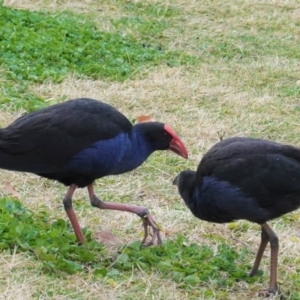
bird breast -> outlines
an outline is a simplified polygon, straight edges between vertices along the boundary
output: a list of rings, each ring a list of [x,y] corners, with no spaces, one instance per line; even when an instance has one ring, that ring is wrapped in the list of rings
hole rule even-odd
[[[150,154],[142,141],[134,135],[129,135],[126,133],[121,133],[112,139],[99,141],[93,144],[89,147],[81,151],[69,161],[66,167],[67,171],[82,174],[84,174],[98,178],[108,175],[112,175],[121,174],[132,170],[142,164]]]

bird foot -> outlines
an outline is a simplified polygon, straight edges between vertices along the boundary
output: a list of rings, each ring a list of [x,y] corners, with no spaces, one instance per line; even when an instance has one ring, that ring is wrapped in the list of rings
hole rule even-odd
[[[260,291],[258,295],[259,297],[270,298],[268,299],[273,299],[277,292],[275,289],[275,291],[273,290],[262,290],[264,291]]]
[[[254,277],[256,274],[257,276],[258,270],[251,270],[248,275],[250,277]]]
[[[144,237],[142,241],[142,245],[149,246],[154,245],[154,244],[157,239],[157,245],[161,245],[162,243],[161,233],[157,225],[152,216],[149,212],[145,212],[145,214],[144,215],[140,215],[143,221],[144,233]],[[151,239],[147,244],[146,241],[149,234],[149,232],[148,228],[151,227],[153,232],[152,233],[152,237]]]

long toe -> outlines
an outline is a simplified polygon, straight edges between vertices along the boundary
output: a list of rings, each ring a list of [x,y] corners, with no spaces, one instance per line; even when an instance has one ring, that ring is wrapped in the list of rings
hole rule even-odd
[[[142,217],[144,230],[144,237],[142,241],[142,244],[146,246],[150,246],[155,244],[155,243],[157,239],[157,245],[161,245],[162,243],[161,233],[154,220],[151,214],[149,213],[146,214],[146,215]],[[149,231],[148,229],[149,227],[152,228],[152,236],[151,240],[147,243],[146,243],[148,235],[149,235]]]

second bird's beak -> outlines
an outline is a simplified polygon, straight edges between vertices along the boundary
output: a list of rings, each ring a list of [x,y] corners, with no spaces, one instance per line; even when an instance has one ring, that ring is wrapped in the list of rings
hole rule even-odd
[[[179,175],[177,175],[173,180],[173,182],[172,180],[173,185],[178,185],[179,177]]]

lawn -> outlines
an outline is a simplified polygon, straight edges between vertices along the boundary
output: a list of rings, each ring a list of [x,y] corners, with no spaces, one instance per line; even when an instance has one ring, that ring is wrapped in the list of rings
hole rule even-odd
[[[73,98],[88,97],[104,101],[114,106],[134,122],[139,115],[151,115],[154,119],[168,124],[179,134],[189,150],[189,160],[184,160],[168,152],[155,153],[141,167],[127,174],[100,179],[95,184],[95,190],[103,200],[147,206],[163,231],[163,245],[146,248],[139,246],[144,232],[138,216],[127,213],[97,210],[89,205],[87,190],[77,190],[73,204],[87,241],[82,247],[78,247],[62,204],[66,188],[60,184],[33,175],[0,170],[0,268],[0,299],[125,299],[160,299],[164,300],[217,299],[258,299],[258,292],[268,287],[269,273],[269,247],[264,255],[259,274],[253,278],[248,277],[260,240],[260,226],[244,221],[221,225],[204,222],[193,217],[182,201],[172,183],[173,178],[183,169],[195,169],[204,153],[219,140],[219,135],[259,137],[299,146],[300,78],[300,0],[255,1],[109,0],[63,1],[35,0],[0,1],[0,127],[4,127],[24,113]],[[300,258],[299,210],[268,223],[278,235],[280,244],[278,278],[281,294],[284,299],[300,299]]]

